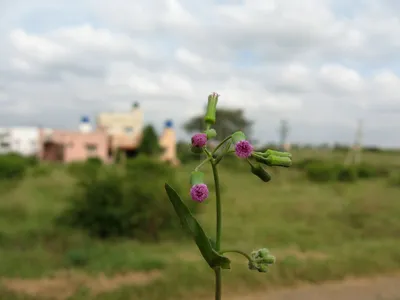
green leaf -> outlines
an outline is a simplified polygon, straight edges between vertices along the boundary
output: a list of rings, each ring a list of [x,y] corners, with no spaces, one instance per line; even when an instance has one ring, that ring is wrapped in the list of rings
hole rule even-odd
[[[212,268],[220,267],[223,269],[230,269],[230,260],[226,257],[221,255],[215,251],[210,242],[210,240],[207,236],[199,223],[195,217],[191,213],[187,206],[183,203],[181,199],[174,189],[166,183],[165,188],[168,196],[177,214],[184,229],[189,232],[192,236],[198,247],[202,255],[208,264]]]

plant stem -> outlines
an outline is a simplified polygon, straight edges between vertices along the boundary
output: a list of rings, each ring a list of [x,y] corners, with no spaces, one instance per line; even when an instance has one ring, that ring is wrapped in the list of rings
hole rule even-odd
[[[216,251],[219,252],[221,247],[221,236],[222,226],[221,203],[220,186],[218,170],[215,161],[211,161],[212,168],[214,179],[216,198]],[[215,270],[215,300],[221,300],[221,287],[222,283],[221,268],[217,267]]]
[[[215,154],[219,148],[223,145],[224,145],[225,142],[231,139],[232,136],[230,136],[226,137],[223,141],[222,139],[221,143],[216,146],[216,147],[212,152],[212,154]]]
[[[215,300],[221,300],[221,296],[222,288],[221,290],[222,283],[221,268],[219,267],[215,269]]]
[[[200,168],[202,166],[213,158],[209,157],[207,158],[200,163],[195,169],[195,171],[198,171]]]
[[[251,257],[246,253],[242,251],[238,250],[223,250],[219,252],[221,253],[219,254],[230,253],[236,253],[241,255],[245,257],[246,257],[246,259],[250,262],[252,261]]]

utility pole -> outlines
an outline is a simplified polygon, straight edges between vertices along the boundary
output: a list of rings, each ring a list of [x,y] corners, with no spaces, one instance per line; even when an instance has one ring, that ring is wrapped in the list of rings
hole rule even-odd
[[[345,165],[355,164],[359,164],[361,161],[362,149],[363,129],[363,121],[359,119],[358,126],[355,136],[355,139],[353,145],[349,150],[345,160]]]
[[[287,120],[281,120],[280,123],[279,131],[280,141],[280,150],[285,151],[290,149],[288,149],[287,139],[289,131],[289,125]]]

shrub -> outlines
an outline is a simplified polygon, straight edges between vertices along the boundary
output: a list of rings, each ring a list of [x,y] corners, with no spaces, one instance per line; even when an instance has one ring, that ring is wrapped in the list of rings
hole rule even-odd
[[[25,175],[28,165],[28,161],[23,157],[19,155],[15,154],[8,154],[4,155],[0,155],[0,179],[5,180],[17,180],[22,179]]]
[[[91,235],[102,238],[118,237],[128,237],[143,240],[159,240],[161,233],[173,233],[179,226],[171,206],[164,191],[164,181],[179,186],[176,176],[176,171],[171,167],[147,157],[139,157],[126,163],[124,172],[118,172],[114,170],[107,170],[100,172],[89,181],[80,180],[72,197],[70,206],[57,220],[63,224],[82,229]],[[195,202],[191,201],[187,204],[195,210]]]
[[[102,166],[102,164],[97,162],[98,161],[91,159],[93,160],[88,160],[84,162],[72,162],[67,165],[67,172],[74,177],[81,181],[85,181],[97,176],[98,173]]]
[[[357,174],[359,178],[364,179],[373,178],[378,176],[378,171],[376,167],[363,163],[357,166]]]
[[[190,144],[186,143],[178,143],[177,146],[177,155],[180,162],[184,164],[189,163],[195,161],[200,161],[201,156],[202,155],[193,153],[190,149]]]
[[[309,165],[316,164],[323,164],[324,162],[320,160],[316,159],[309,158],[298,161],[295,161],[293,165],[293,167],[294,167],[300,170],[305,170],[307,169]]]
[[[103,162],[100,158],[96,157],[89,157],[86,161],[87,164],[89,164],[97,166],[101,166],[103,163]]]
[[[343,167],[339,169],[337,176],[338,181],[345,182],[353,182],[357,180],[358,179],[358,175],[357,168],[353,166],[349,166],[351,167]]]
[[[307,178],[311,181],[318,182],[326,182],[333,181],[338,179],[338,175],[340,170],[340,166],[337,165],[330,162],[320,162],[316,161],[308,164],[305,168]]]
[[[395,187],[400,187],[400,171],[395,171],[391,173],[388,180],[389,185]]]

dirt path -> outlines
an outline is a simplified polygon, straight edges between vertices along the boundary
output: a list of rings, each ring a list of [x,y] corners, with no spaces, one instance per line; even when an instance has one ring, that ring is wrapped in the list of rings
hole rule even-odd
[[[307,285],[296,288],[280,290],[271,292],[257,293],[256,294],[231,297],[228,299],[235,300],[400,300],[400,274],[396,275],[388,276],[380,276],[375,278],[363,279],[348,279],[344,281],[325,283],[318,285]]]

